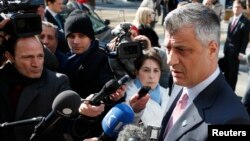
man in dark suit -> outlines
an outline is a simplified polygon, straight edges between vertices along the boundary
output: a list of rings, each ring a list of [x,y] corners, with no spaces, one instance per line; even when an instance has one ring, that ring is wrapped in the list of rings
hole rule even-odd
[[[167,49],[167,62],[173,77],[174,86],[170,97],[165,116],[162,122],[162,129],[159,138],[160,141],[175,141],[180,140],[184,141],[195,140],[204,141],[208,139],[208,125],[213,125],[217,124],[221,125],[228,124],[250,124],[250,119],[246,110],[239,99],[229,86],[219,68],[217,62],[218,58],[220,35],[220,20],[212,10],[198,3],[191,3],[185,5],[178,9],[174,10],[168,14],[165,20],[165,42]],[[182,113],[177,113],[178,110],[183,112]],[[185,99],[180,98],[185,97]]]
[[[227,81],[233,90],[235,90],[235,89],[237,82],[239,66],[239,63],[245,53],[245,51],[249,41],[249,29],[250,25],[249,21],[243,14],[243,2],[239,0],[235,0],[233,3],[233,10],[234,16],[231,18],[228,26],[227,37],[224,47],[224,55],[225,55],[222,62],[220,63],[224,63],[220,66],[223,66],[224,74]]]
[[[65,54],[67,54],[70,50],[68,46],[67,42],[65,38],[64,29],[64,24],[65,20],[63,18],[60,14],[62,12],[63,8],[63,0],[45,0],[46,7],[45,12],[45,20],[57,26],[58,32],[58,50],[59,50]]]
[[[63,0],[45,0],[46,8],[45,13],[45,17],[47,21],[52,23],[58,27],[60,31],[61,30],[64,30],[64,20],[60,15],[59,13],[62,12],[63,6]]]

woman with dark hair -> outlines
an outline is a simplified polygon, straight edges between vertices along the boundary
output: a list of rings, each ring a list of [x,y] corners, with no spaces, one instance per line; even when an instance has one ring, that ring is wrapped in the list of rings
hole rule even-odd
[[[135,113],[135,123],[139,123],[141,121],[145,126],[149,125],[153,125],[160,126],[168,101],[169,97],[167,92],[168,90],[159,85],[160,76],[161,76],[162,67],[162,63],[161,58],[158,53],[152,48],[144,52],[143,55],[136,60],[135,62],[136,74],[136,78],[132,80],[127,83],[126,98],[126,102],[132,105],[131,100],[131,98],[137,94],[141,87],[146,86],[152,87],[151,88],[151,89],[148,94],[149,94],[150,98],[146,104],[139,109],[137,108],[133,108],[133,109]]]

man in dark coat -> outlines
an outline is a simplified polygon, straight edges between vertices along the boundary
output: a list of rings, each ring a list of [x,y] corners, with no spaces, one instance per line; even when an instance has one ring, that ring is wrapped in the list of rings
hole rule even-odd
[[[63,91],[70,89],[69,81],[66,75],[53,72],[43,67],[44,63],[44,54],[43,47],[40,41],[34,36],[29,37],[22,37],[18,38],[12,37],[8,39],[7,44],[7,48],[6,56],[9,60],[0,70],[0,123],[18,121],[35,117],[42,116],[47,116],[52,110],[52,104],[55,97]],[[0,133],[1,141],[27,141],[31,135],[34,129],[35,124],[31,125],[10,128],[0,128]],[[63,141],[63,128],[58,126],[49,132],[49,134],[46,134],[38,139],[45,140],[56,140]]]
[[[71,86],[73,90],[77,92],[82,98],[85,98],[92,94],[98,93],[102,88],[109,80],[114,79],[113,74],[109,66],[107,55],[103,49],[99,47],[99,42],[95,39],[94,32],[91,21],[87,14],[82,11],[77,9],[72,12],[68,17],[65,22],[65,34],[68,44],[72,51],[73,55],[68,58],[64,64],[62,71],[69,77]],[[87,137],[96,137],[101,135],[102,131],[101,123],[102,119],[110,108],[115,104],[121,102],[118,100],[125,100],[120,98],[124,96],[124,93],[119,93],[119,92],[112,96],[116,96],[103,102],[112,102],[105,106],[105,112],[99,118],[95,118],[93,124],[83,119],[81,124],[78,120],[78,124],[73,124],[79,127],[74,127],[77,134],[81,132],[87,135],[78,137],[74,140],[81,140]],[[86,131],[87,127],[91,127],[91,131]]]

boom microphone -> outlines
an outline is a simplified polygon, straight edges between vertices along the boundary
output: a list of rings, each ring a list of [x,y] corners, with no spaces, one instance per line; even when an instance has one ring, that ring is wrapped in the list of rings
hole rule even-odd
[[[113,93],[117,90],[118,90],[119,87],[124,84],[129,80],[129,76],[128,75],[124,75],[122,78],[117,81],[118,80],[113,79],[107,82],[104,86],[99,93],[95,94],[89,101],[90,104],[93,105],[99,105],[102,100],[107,96]]]
[[[134,118],[134,113],[132,108],[128,105],[124,103],[119,103],[121,104],[118,104],[111,109],[103,119],[102,122],[102,126],[104,133],[100,136],[98,140],[101,141],[109,141],[115,139],[118,135],[121,130],[122,130],[123,126],[129,124],[133,122]]]
[[[62,118],[73,118],[79,115],[78,109],[79,109],[81,103],[81,99],[79,95],[75,92],[71,90],[67,90],[62,92],[54,99],[52,106],[52,110],[48,115],[48,116],[43,119],[38,125],[36,125],[33,133],[30,138],[31,141],[36,139],[38,137],[48,129],[52,127]]]

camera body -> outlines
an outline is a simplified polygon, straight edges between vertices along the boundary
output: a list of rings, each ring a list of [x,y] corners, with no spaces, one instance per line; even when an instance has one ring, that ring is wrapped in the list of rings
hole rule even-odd
[[[112,30],[112,34],[115,36],[117,36],[116,43],[116,51],[115,53],[113,52],[118,58],[124,58],[128,59],[132,58],[136,58],[142,55],[142,50],[146,48],[147,46],[147,41],[145,40],[136,41],[132,41],[131,36],[130,27],[131,29],[132,24],[128,23],[123,23],[119,25],[119,26]]]
[[[12,1],[4,0],[0,3],[0,7],[1,17],[4,18],[9,18],[10,22],[7,24],[3,30],[7,33],[13,35],[15,35],[19,37],[34,35],[40,34],[42,30],[42,25],[41,18],[38,14],[32,13],[36,7],[37,9],[40,5],[44,5],[44,1],[42,0],[30,0]]]
[[[127,74],[132,78],[135,78],[135,70],[134,61],[143,54],[143,48],[144,50],[147,46],[147,42],[146,40],[134,41],[131,38],[131,34],[130,29],[132,25],[133,24],[127,23],[123,23],[119,25],[119,26],[112,30],[112,35],[115,36],[116,36],[115,45],[115,50],[111,52],[111,51],[108,52],[109,56],[109,63],[111,68],[115,75],[119,78],[124,75]]]

